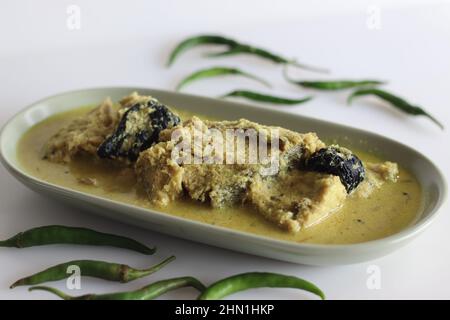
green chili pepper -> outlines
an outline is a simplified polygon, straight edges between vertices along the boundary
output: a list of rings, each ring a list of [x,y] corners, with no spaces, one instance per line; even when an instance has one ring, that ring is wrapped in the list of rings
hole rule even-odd
[[[292,82],[306,88],[316,89],[321,90],[340,90],[366,86],[380,85],[384,83],[376,80],[361,80],[357,81],[349,80],[339,80],[335,81],[298,81]]]
[[[69,266],[77,265],[80,268],[82,276],[93,277],[113,281],[125,283],[147,276],[156,272],[175,259],[175,256],[171,256],[160,263],[147,269],[142,270],[133,268],[127,265],[107,262],[103,261],[87,260],[76,260],[56,265],[33,275],[20,279],[10,286],[11,289],[18,286],[27,285],[34,285],[46,282],[62,280],[70,276],[67,272]]]
[[[270,87],[269,83],[262,79],[249,73],[245,72],[235,68],[225,67],[213,67],[211,68],[203,69],[195,72],[185,78],[177,85],[176,90],[179,90],[187,84],[200,79],[220,76],[229,75],[239,75],[260,82],[266,86]]]
[[[230,97],[241,97],[252,100],[260,102],[265,102],[269,103],[278,104],[292,105],[304,103],[311,100],[314,97],[310,96],[299,99],[292,99],[263,94],[251,91],[243,90],[236,90],[226,94],[222,96],[223,98]]]
[[[223,45],[228,48],[224,51],[207,55],[211,57],[228,56],[238,54],[251,54],[278,64],[287,64],[296,66],[301,68],[319,72],[328,72],[327,70],[298,63],[297,61],[288,59],[276,54],[274,54],[264,49],[252,46],[242,43],[240,43],[232,39],[216,35],[199,35],[201,36],[196,36],[186,39],[177,45],[175,49],[170,54],[168,62],[169,67],[181,53],[200,45]]]
[[[213,45],[211,44],[220,45],[225,45],[231,47],[239,45],[236,41],[221,36],[215,35],[201,35],[186,39],[177,45],[177,46],[171,53],[168,61],[167,66],[171,66],[177,57],[182,53],[186,51],[191,48],[201,45]]]
[[[53,244],[71,244],[86,245],[109,246],[123,248],[136,251],[148,255],[153,254],[156,250],[156,248],[150,248],[141,243],[129,238],[100,232],[89,229],[56,225],[51,225],[31,229],[27,231],[19,233],[7,240],[0,241],[0,247],[11,247],[22,248]]]
[[[221,57],[230,56],[238,54],[247,53],[242,51],[245,50],[245,49],[243,45],[237,44],[230,49],[224,50],[226,51],[207,53],[204,55],[207,57],[213,58],[217,57]],[[278,63],[286,63],[288,62],[283,62],[279,61]],[[285,60],[281,58],[276,60]]]
[[[230,49],[222,52],[213,53],[206,55],[209,57],[217,57],[233,55],[240,54],[252,54],[271,61],[278,64],[294,64],[294,60],[289,60],[280,56],[271,53],[266,50],[254,47],[247,45],[243,45],[239,44]]]
[[[354,92],[350,95],[348,99],[349,105],[355,97],[369,95],[373,95],[378,97],[390,103],[394,107],[406,113],[411,115],[416,116],[422,115],[427,117],[440,127],[441,129],[445,129],[444,128],[443,124],[439,122],[436,118],[431,115],[426,111],[420,107],[411,104],[402,98],[385,91],[379,89],[371,88],[366,89],[361,89]]]
[[[181,277],[177,278],[167,279],[153,283],[135,291],[100,294],[89,294],[78,296],[71,296],[55,288],[43,286],[37,286],[29,288],[29,291],[41,290],[50,292],[65,300],[151,300],[158,297],[163,294],[172,290],[185,287],[192,287],[201,292],[205,289],[205,286],[198,280],[192,277]]]
[[[255,272],[253,273],[245,273],[226,278],[219,281],[206,288],[198,297],[199,300],[217,300],[237,292],[249,289],[266,287],[279,288],[292,288],[301,289],[315,294],[325,300],[325,294],[317,287],[313,284],[305,280],[296,277],[273,273],[265,273]]]
[[[385,83],[380,81],[374,80],[360,80],[356,81],[352,80],[346,80],[324,81],[299,81],[291,79],[285,76],[286,80],[291,83],[307,88],[321,90],[329,90],[327,91],[348,89],[358,87],[371,86],[384,84]]]

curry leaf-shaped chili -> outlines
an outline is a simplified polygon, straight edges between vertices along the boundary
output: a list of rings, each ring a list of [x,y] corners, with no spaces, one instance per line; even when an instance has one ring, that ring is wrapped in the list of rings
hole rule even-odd
[[[73,266],[78,266],[80,269],[82,277],[83,276],[93,277],[111,281],[126,283],[149,275],[155,273],[175,259],[175,257],[171,256],[158,264],[146,269],[136,269],[124,264],[120,264],[102,261],[90,260],[75,260],[53,266],[47,269],[27,277],[20,279],[10,286],[11,289],[18,286],[29,285],[37,285],[45,282],[62,280],[70,276],[70,273],[67,273],[68,267]]]
[[[252,91],[244,90],[236,90],[221,96],[225,98],[228,97],[240,97],[255,101],[276,104],[292,105],[304,103],[309,101],[314,97],[310,96],[299,99],[293,99],[264,94]]]
[[[109,246],[127,249],[139,252],[147,255],[152,254],[156,251],[156,248],[150,248],[139,242],[130,238],[101,232],[85,228],[73,227],[57,225],[51,225],[34,228],[20,233],[6,240],[0,241],[0,247],[11,247],[22,248],[45,245],[56,244],[69,244],[86,245]]]
[[[253,272],[251,273],[245,273],[226,278],[219,281],[206,288],[198,297],[199,300],[217,300],[237,292],[255,288],[269,287],[274,288],[294,288],[304,290],[315,294],[325,300],[325,294],[315,285],[305,280],[296,277],[273,273],[259,272]]]
[[[209,54],[208,56],[213,57],[226,56],[240,54],[250,54],[273,62],[279,64],[287,64],[296,66],[301,68],[319,72],[328,72],[328,70],[298,63],[296,60],[288,59],[277,54],[272,53],[265,49],[238,42],[232,39],[216,35],[201,35],[188,38],[179,43],[171,53],[168,62],[169,67],[181,53],[186,51],[191,48],[202,45],[222,45],[227,47],[227,49],[221,52]]]
[[[270,84],[266,81],[252,74],[240,70],[236,68],[226,67],[212,67],[210,68],[202,69],[191,74],[185,78],[177,85],[176,90],[180,90],[180,89],[188,84],[197,80],[214,77],[230,75],[237,75],[245,77],[256,81],[261,83],[270,88]]]
[[[441,129],[445,129],[444,128],[443,124],[439,122],[436,118],[420,107],[412,104],[400,97],[386,91],[374,88],[370,88],[366,89],[362,89],[354,91],[348,98],[348,102],[350,105],[354,98],[362,96],[372,95],[377,97],[389,103],[395,108],[413,116],[423,116],[427,117],[440,127]]]
[[[151,300],[158,297],[163,294],[173,290],[185,287],[191,287],[196,289],[201,292],[205,289],[205,286],[198,280],[192,277],[182,277],[169,279],[156,282],[134,291],[120,292],[101,294],[89,294],[78,296],[71,296],[55,288],[44,286],[37,286],[29,288],[29,291],[41,290],[50,292],[65,300]]]

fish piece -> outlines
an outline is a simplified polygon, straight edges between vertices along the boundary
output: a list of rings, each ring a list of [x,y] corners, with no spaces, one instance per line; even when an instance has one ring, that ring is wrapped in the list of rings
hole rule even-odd
[[[45,144],[41,152],[43,158],[53,162],[62,163],[69,163],[76,157],[80,155],[86,155],[97,156],[97,150],[107,137],[111,136],[116,129],[124,113],[133,106],[140,103],[146,103],[152,99],[152,97],[139,95],[136,91],[121,100],[119,105],[114,105],[110,98],[105,99],[100,105],[83,115],[76,118],[53,135]]]
[[[367,198],[377,189],[381,188],[384,183],[389,182],[397,182],[399,174],[398,164],[390,161],[379,163],[371,163],[369,162],[365,163],[366,177],[352,193],[353,197]]]
[[[304,171],[293,169],[276,176],[268,178],[255,177],[249,187],[247,197],[247,201],[263,216],[280,227],[291,232],[296,232],[320,222],[337,210],[342,207],[347,196],[346,190],[338,177],[330,174]]]
[[[114,107],[111,100],[107,98],[97,107],[86,114],[73,120],[72,122],[65,126],[50,138],[43,147],[42,154],[43,158],[53,162],[62,163],[69,163],[76,155],[83,154],[95,155],[100,144],[113,132],[119,121],[120,117],[117,108]]]
[[[236,146],[238,139],[222,141],[224,153],[213,153],[210,158],[211,162],[207,163],[199,152],[206,150],[214,144],[213,132],[225,138],[229,130],[242,130],[247,133],[251,130],[256,133],[267,134],[267,141],[271,141],[270,136],[274,129],[278,130],[279,142],[275,154],[268,154],[269,159],[276,154],[280,158],[272,163],[276,165],[275,171],[271,175],[275,175],[295,166],[301,155],[309,156],[317,150],[326,146],[314,133],[301,134],[282,128],[265,126],[243,119],[235,121],[203,121],[195,116],[179,126],[161,132],[158,143],[140,154],[135,166],[138,179],[145,188],[152,203],[158,206],[166,206],[172,201],[184,194],[195,200],[208,203],[213,207],[221,207],[243,202],[252,179],[257,175],[264,175],[271,164],[248,161],[249,155],[256,150],[257,145],[248,143],[240,152],[236,149],[235,160],[247,159],[240,163],[236,162],[226,163],[226,141],[232,141],[232,145]],[[189,149],[179,150],[179,160],[173,158],[173,152],[180,141],[189,141]],[[191,138],[199,135],[203,137],[200,142]],[[188,157],[191,161],[177,161]],[[174,133],[178,133],[178,140],[173,138]],[[201,162],[195,163],[193,159],[201,159]]]

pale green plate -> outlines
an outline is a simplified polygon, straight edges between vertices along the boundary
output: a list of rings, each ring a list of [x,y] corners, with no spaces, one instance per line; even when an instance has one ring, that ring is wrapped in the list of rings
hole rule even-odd
[[[1,160],[10,173],[27,186],[36,191],[64,201],[69,204],[124,222],[175,236],[247,253],[303,264],[318,265],[334,265],[360,262],[376,258],[387,254],[409,242],[430,224],[446,197],[446,184],[442,173],[428,158],[407,146],[382,136],[346,126],[282,112],[267,108],[257,107],[232,102],[177,93],[143,88],[111,87],[74,91],[56,95],[42,100],[33,104],[12,118],[3,128],[0,138],[0,148]],[[245,118],[268,125],[278,125],[301,132],[313,131],[322,137],[330,137],[339,141],[348,138],[353,147],[364,149],[371,148],[387,159],[397,162],[412,172],[418,179],[423,189],[423,207],[419,218],[413,225],[394,235],[378,240],[353,245],[328,245],[304,244],[277,240],[198,222],[118,202],[51,184],[29,175],[21,167],[17,159],[17,145],[20,138],[29,128],[50,116],[83,105],[97,104],[108,96],[116,101],[136,90],[141,94],[154,96],[164,103],[201,114],[223,119]]]

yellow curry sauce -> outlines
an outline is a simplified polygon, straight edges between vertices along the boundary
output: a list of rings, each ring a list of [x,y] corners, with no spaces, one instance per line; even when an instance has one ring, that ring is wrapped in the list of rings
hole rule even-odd
[[[162,210],[166,213],[211,224],[284,240],[299,242],[333,244],[357,243],[382,238],[398,232],[414,222],[419,214],[421,202],[421,191],[420,186],[412,174],[400,167],[397,183],[388,182],[381,188],[375,191],[367,198],[349,197],[343,207],[322,222],[296,233],[290,233],[265,220],[262,216],[255,213],[249,206],[215,209],[207,205],[190,200],[178,200]],[[78,158],[68,165],[53,163],[42,159],[42,147],[50,137],[76,117],[87,111],[87,106],[79,109],[54,116],[34,126],[21,139],[18,150],[18,157],[21,164],[28,173],[38,178],[55,184],[122,202],[161,211],[161,209],[153,208],[142,191],[138,188],[133,170],[125,168],[103,161],[95,161],[91,158]],[[362,161],[381,162],[381,159],[370,153],[352,148]],[[190,118],[193,114],[185,111],[175,110],[183,118]],[[92,185],[90,181],[96,181],[96,185]]]

